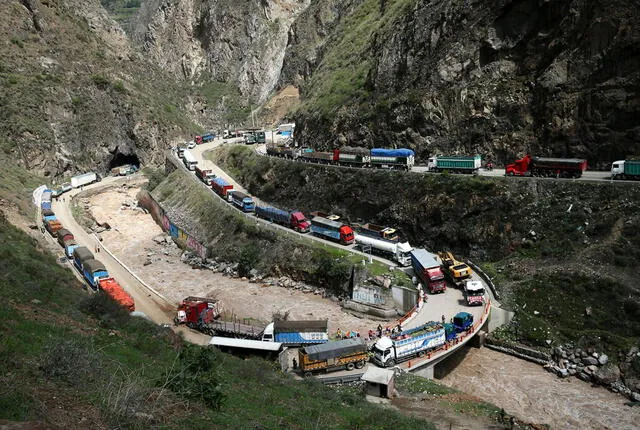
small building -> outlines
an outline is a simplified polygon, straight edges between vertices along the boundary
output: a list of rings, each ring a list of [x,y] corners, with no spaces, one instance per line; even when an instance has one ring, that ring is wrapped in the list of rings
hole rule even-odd
[[[377,397],[391,398],[391,396],[395,389],[395,371],[391,369],[384,369],[369,365],[366,371],[361,378],[366,384],[366,394]]]

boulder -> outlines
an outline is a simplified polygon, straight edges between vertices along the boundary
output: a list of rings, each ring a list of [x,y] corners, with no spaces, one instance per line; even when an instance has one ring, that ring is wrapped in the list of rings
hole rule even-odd
[[[569,372],[567,369],[561,368],[562,369],[558,369],[556,373],[559,377],[564,378],[568,377],[569,376]]]
[[[620,371],[617,365],[609,363],[596,370],[593,376],[595,380],[599,383],[603,385],[608,385],[616,381],[620,378]]]
[[[590,382],[591,380],[591,376],[588,374],[584,372],[579,372],[581,373],[578,373],[577,377],[582,380],[586,382]]]
[[[600,365],[604,365],[607,364],[608,360],[608,356],[606,354],[602,354],[598,359],[598,361]]]
[[[640,393],[634,392],[632,392],[630,396],[631,400],[635,402],[640,402]]]
[[[598,364],[598,360],[596,358],[592,357],[584,357],[582,360],[583,363],[588,366],[592,365],[596,365]]]

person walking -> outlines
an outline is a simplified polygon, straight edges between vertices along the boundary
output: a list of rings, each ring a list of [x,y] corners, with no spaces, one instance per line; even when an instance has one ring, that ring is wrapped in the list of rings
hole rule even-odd
[[[444,315],[442,315],[441,320],[442,320],[442,324],[446,324],[445,323],[446,320]]]

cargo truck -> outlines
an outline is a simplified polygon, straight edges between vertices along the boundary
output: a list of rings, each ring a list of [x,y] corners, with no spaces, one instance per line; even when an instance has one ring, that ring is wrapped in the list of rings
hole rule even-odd
[[[454,316],[453,321],[453,325],[457,333],[467,331],[472,328],[473,324],[473,315],[467,312],[459,312]]]
[[[480,154],[473,156],[434,156],[429,158],[427,166],[427,170],[433,172],[444,172],[470,174],[477,174],[481,166],[482,162]]]
[[[75,240],[74,239],[70,239],[70,240],[65,241],[63,247],[65,251],[65,254],[69,259],[73,258],[73,251],[79,246]]]
[[[300,370],[304,376],[311,376],[313,372],[322,371],[328,372],[334,370],[345,369],[350,371],[355,368],[362,369],[366,363],[368,356],[367,346],[362,338],[351,338],[322,344],[304,347],[298,350],[298,354]]]
[[[130,312],[135,311],[135,303],[133,299],[120,285],[114,278],[107,277],[109,278],[103,278],[98,280],[99,289],[108,295],[112,299],[117,303]]]
[[[284,320],[276,320],[265,327],[262,337],[262,341],[280,342],[287,346],[317,344],[328,342],[328,320],[300,320],[296,321]]]
[[[356,225],[354,226],[357,233],[373,237],[387,239],[385,240],[395,241],[399,240],[399,236],[395,228],[387,227],[375,224],[370,223],[366,223],[362,225]]]
[[[280,157],[288,159],[295,159],[299,158],[301,151],[299,148],[292,147],[286,146],[277,146],[272,144],[268,144],[266,149],[267,155]]]
[[[335,214],[331,214],[319,211],[314,211],[309,214],[313,217],[318,217],[325,218],[332,221],[336,221],[340,219],[340,216]]]
[[[81,273],[83,269],[83,262],[89,260],[94,259],[93,253],[87,248],[83,246],[81,246],[74,249],[73,254],[73,260],[74,264]]]
[[[222,303],[216,299],[190,296],[182,300],[178,307],[174,321],[175,325],[184,324],[193,329],[197,329],[206,333],[206,325],[211,323],[220,316],[222,309]]]
[[[263,218],[281,225],[289,227],[298,232],[305,233],[309,232],[310,228],[310,223],[302,212],[298,211],[288,211],[266,206],[256,206],[255,211],[256,216]]]
[[[198,164],[197,160],[193,154],[189,151],[185,150],[182,155],[183,163],[188,170],[193,171],[194,171],[197,164]]]
[[[53,211],[50,209],[42,209],[41,213],[43,218],[43,222],[48,221],[57,220],[57,218]]]
[[[311,230],[312,234],[336,241],[346,245],[354,243],[354,232],[349,226],[337,221],[333,221],[319,216],[314,216],[311,221]]]
[[[57,232],[57,240],[59,244],[63,247],[64,247],[64,245],[65,241],[74,239],[74,235],[68,230],[64,228],[60,228]]]
[[[253,212],[255,209],[255,204],[251,196],[249,196],[242,192],[238,191],[232,191],[228,194],[230,194],[230,199],[233,205],[234,205],[244,212]]]
[[[203,136],[197,135],[194,139],[195,143],[199,145],[205,143],[212,141],[215,139],[215,133],[211,132],[207,133],[202,135]]]
[[[528,155],[506,166],[505,173],[506,176],[527,176],[567,178],[579,178],[587,168],[587,160],[574,158],[553,158],[533,157]]]
[[[445,275],[451,283],[457,287],[461,288],[466,280],[472,276],[472,270],[466,263],[456,260],[451,252],[439,252],[438,255],[441,260]]]
[[[61,223],[56,219],[57,220],[46,221],[44,222],[44,226],[47,231],[49,232],[52,237],[57,237],[57,232],[61,229],[63,228]]]
[[[211,186],[213,181],[216,177],[216,175],[210,170],[204,169],[200,169],[197,165],[195,168],[195,173],[198,178],[204,183],[209,186]]]
[[[480,306],[484,304],[484,296],[485,292],[484,287],[481,281],[476,280],[466,279],[463,285],[464,295],[468,306]]]
[[[90,172],[72,177],[70,181],[73,188],[78,188],[82,186],[87,185],[99,181],[98,175],[94,172]]]
[[[415,249],[410,252],[412,266],[417,276],[425,285],[429,292],[434,293],[444,293],[446,290],[446,282],[439,263],[435,258],[435,256],[424,249]]]
[[[372,350],[373,354],[371,360],[377,365],[381,367],[391,367],[398,363],[414,357],[422,357],[427,353],[440,347],[457,336],[454,327],[450,324],[442,324],[435,322],[429,322],[425,324],[399,333],[390,337],[384,336],[375,343]]]
[[[388,256],[402,266],[407,266],[411,265],[411,260],[410,253],[413,249],[408,242],[402,243],[369,236],[358,233],[355,233],[355,242],[362,247],[370,246],[373,253],[380,254],[384,256]]]
[[[103,263],[98,260],[94,259],[89,259],[82,262],[82,273],[86,281],[88,282],[92,289],[97,290],[99,286],[99,280],[109,278],[109,275]]]
[[[48,201],[41,201],[40,206],[41,206],[41,210],[51,210],[52,208],[52,204],[50,200],[46,200]]]
[[[223,178],[217,177],[213,179],[211,186],[214,191],[224,199],[230,201],[230,193],[233,189],[233,185],[226,182]]]
[[[640,160],[622,160],[613,162],[611,169],[611,179],[640,180]]]
[[[370,162],[371,166],[377,168],[394,169],[411,170],[415,162],[415,154],[413,150],[402,148],[393,149],[379,148],[372,148],[370,152]]]

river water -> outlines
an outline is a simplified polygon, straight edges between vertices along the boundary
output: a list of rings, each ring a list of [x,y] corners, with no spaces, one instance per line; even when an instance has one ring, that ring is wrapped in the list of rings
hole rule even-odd
[[[640,429],[640,406],[630,407],[625,405],[627,399],[600,386],[593,386],[574,377],[561,379],[543,369],[541,366],[486,348],[477,349],[472,347],[467,349],[453,362],[458,364],[438,382],[476,396],[505,409],[506,412],[530,423],[547,424],[553,429]]]

